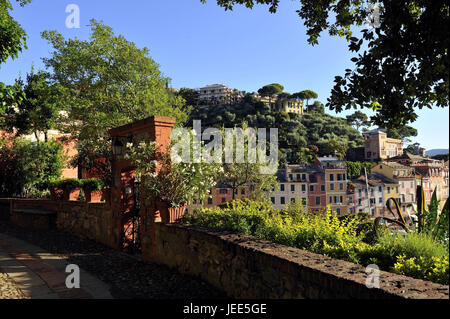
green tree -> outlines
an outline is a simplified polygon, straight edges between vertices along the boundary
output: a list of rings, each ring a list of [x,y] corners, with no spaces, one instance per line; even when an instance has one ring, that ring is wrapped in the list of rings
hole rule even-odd
[[[308,112],[316,112],[324,114],[325,112],[325,106],[319,101],[315,101],[313,104],[308,107]]]
[[[223,155],[222,167],[217,176],[217,180],[232,190],[232,199],[234,200],[239,187],[250,186],[251,196],[254,199],[264,200],[267,196],[265,196],[266,192],[275,188],[277,183],[274,174],[264,174],[261,170],[261,168],[266,165],[261,163],[261,159],[257,155],[257,161],[254,163],[248,159],[249,141],[249,135],[244,135],[244,161],[238,164],[236,158],[231,163],[227,163],[225,156],[225,151]],[[233,146],[231,149],[235,155],[237,151],[236,141],[232,138],[231,142]],[[222,129],[223,142],[225,148],[227,137],[224,130]],[[244,122],[241,127],[244,131],[248,129],[248,125]]]
[[[24,48],[26,49],[26,34],[18,22],[14,20],[10,14],[12,7],[10,0],[0,0],[0,69],[2,64],[9,58],[15,59]],[[6,86],[4,83],[0,82],[0,115],[3,115],[7,107],[12,105],[23,97],[20,91],[18,91],[16,86]],[[16,0],[22,7],[32,0]]]
[[[370,126],[370,122],[367,115],[360,111],[356,111],[355,113],[346,117],[349,124],[353,126],[354,126],[359,132],[361,127],[366,127]]]
[[[295,94],[299,99],[306,100],[306,106],[309,110],[309,100],[313,99],[317,99],[318,98],[318,94],[315,92],[311,90],[306,90],[299,92]]]
[[[59,114],[63,106],[62,99],[63,95],[63,91],[61,87],[57,85],[50,85],[47,74],[40,69],[36,74],[33,69],[27,75],[27,82],[24,86],[22,79],[16,80],[16,85],[24,94],[26,98],[16,102],[14,106],[7,109],[7,116],[5,122],[5,127],[10,131],[17,129],[17,136],[27,135],[33,133],[39,142],[39,133],[43,133],[46,141],[48,140],[48,131],[55,128],[58,122]]]
[[[287,92],[283,92],[278,94],[278,98],[283,98],[288,99],[292,97],[293,96],[289,93]]]
[[[390,138],[400,139],[408,144],[410,141],[409,137],[416,137],[418,134],[418,130],[410,126],[406,125],[398,128],[387,129],[387,136]]]
[[[422,155],[420,149],[420,143],[413,143],[415,144],[410,144],[406,149],[405,147],[405,151],[411,154],[416,155]]]
[[[364,168],[366,168],[368,173],[370,173],[371,169],[378,164],[374,162],[354,162],[348,161],[346,162],[347,168],[347,174],[349,179],[353,179],[358,177],[364,173]]]
[[[335,139],[330,140],[327,146],[327,150],[329,151],[329,154],[334,155],[341,159],[345,158],[348,148],[348,146],[346,142],[337,138],[333,138]]]
[[[0,147],[0,197],[7,197],[29,195],[37,195],[41,192],[47,189],[50,182],[60,178],[66,158],[63,152],[63,148],[59,143],[52,139],[47,142],[37,143],[23,139],[18,139],[11,143],[6,143]]]
[[[18,22],[14,20],[10,14],[12,7],[10,0],[0,0],[0,64],[5,62],[9,58],[17,58],[19,53],[25,48],[26,50],[26,34]],[[22,7],[26,4],[31,2],[31,0],[16,0]]]
[[[394,128],[417,120],[417,109],[436,107],[449,107],[449,77],[448,50],[450,38],[448,28],[443,27],[449,25],[449,2],[443,1],[425,0],[421,1],[409,0],[328,1],[300,0],[297,12],[303,20],[307,30],[308,42],[313,45],[318,44],[318,39],[323,31],[328,30],[330,35],[345,37],[349,44],[349,50],[357,55],[350,60],[355,63],[355,69],[346,69],[344,77],[337,76],[327,106],[331,109],[339,112],[345,109],[366,108],[373,109],[377,113],[371,119],[376,126]],[[218,5],[232,11],[233,5],[240,4],[250,8],[257,4],[270,5],[270,12],[275,13],[280,0],[217,0]],[[368,20],[372,23],[370,28],[360,29]],[[353,31],[360,31],[361,36],[356,36]]]
[[[277,83],[273,83],[265,86],[258,90],[258,92],[261,96],[268,97],[269,97],[269,102],[271,105],[271,101],[273,97],[273,96],[277,95],[283,92],[284,88],[283,86]]]
[[[152,114],[176,117],[179,126],[187,119],[187,114],[181,109],[185,101],[180,97],[168,92],[169,79],[163,76],[154,60],[149,57],[147,48],[140,49],[133,43],[128,41],[121,35],[117,36],[109,26],[95,20],[90,20],[91,34],[89,40],[67,39],[55,31],[44,31],[41,36],[50,42],[53,48],[52,57],[43,59],[46,66],[52,70],[51,78],[53,82],[65,88],[65,96],[67,117],[63,124],[63,129],[79,140],[102,140],[107,138],[108,129],[147,117]]]
[[[446,154],[438,154],[434,156],[432,156],[432,159],[444,161],[448,161],[449,159],[449,155],[448,153]]]
[[[186,105],[189,106],[195,106],[198,104],[199,100],[199,95],[198,91],[193,89],[187,88],[181,88],[178,92],[177,94],[183,98],[186,102]]]

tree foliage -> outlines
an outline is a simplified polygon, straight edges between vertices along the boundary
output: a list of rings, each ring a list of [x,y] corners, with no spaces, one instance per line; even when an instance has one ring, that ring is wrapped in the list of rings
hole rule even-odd
[[[273,84],[266,85],[259,89],[258,92],[261,96],[272,98],[276,95],[277,95],[283,92],[284,88],[283,86],[277,83],[273,83]]]
[[[377,165],[377,163],[375,162],[354,162],[348,161],[346,162],[347,168],[347,174],[349,179],[353,179],[358,177],[364,174],[364,168],[366,168],[368,174],[369,172],[370,174],[371,169]]]
[[[187,117],[181,107],[185,101],[180,97],[169,93],[168,87],[169,79],[163,76],[158,65],[148,54],[148,48],[138,49],[134,43],[126,40],[123,36],[114,34],[112,28],[94,20],[90,20],[91,34],[89,40],[67,39],[55,31],[44,31],[41,36],[50,42],[53,48],[52,57],[43,59],[45,66],[52,70],[51,77],[54,83],[58,84],[65,88],[67,93],[64,98],[68,115],[64,124],[67,131],[79,140],[86,139],[103,139],[110,128],[122,125],[153,115],[162,115],[176,117],[180,125]]]
[[[187,106],[196,106],[199,102],[199,95],[198,91],[193,89],[187,88],[181,88],[178,92],[177,94],[184,99]]]
[[[359,131],[361,127],[366,127],[370,126],[370,122],[367,115],[360,111],[356,111],[355,113],[346,117],[349,124],[353,126]]]
[[[355,148],[363,146],[363,138],[359,132],[348,124],[345,118],[334,117],[324,113],[313,111],[302,116],[295,114],[272,110],[263,103],[246,96],[241,103],[234,105],[219,105],[212,107],[199,107],[193,110],[187,125],[191,127],[193,120],[202,120],[202,127],[214,127],[221,128],[226,120],[226,127],[242,126],[243,121],[250,127],[259,128],[278,128],[279,134],[279,164],[282,165],[286,162],[293,163],[303,163],[313,156],[333,155],[335,150],[342,155],[345,148]],[[317,152],[311,152],[311,146],[318,147]],[[337,141],[337,144],[330,145],[330,141]]]
[[[416,137],[418,134],[418,130],[410,126],[406,125],[401,127],[389,129],[387,131],[387,135],[390,139],[391,138],[399,139],[405,142],[410,142],[409,136],[410,137]]]
[[[60,178],[66,157],[63,153],[63,148],[59,143],[52,139],[47,142],[38,143],[22,139],[17,139],[10,143],[4,143],[0,148],[0,197],[6,197],[23,196],[29,194],[35,194],[46,189],[50,182]]]
[[[417,119],[416,109],[439,107],[449,107],[449,73],[448,50],[450,38],[448,29],[450,4],[446,1],[424,0],[371,0],[329,1],[299,0],[298,14],[303,20],[307,30],[308,42],[313,45],[317,44],[321,33],[326,30],[333,36],[345,37],[349,44],[349,50],[357,55],[350,60],[355,63],[355,68],[345,70],[345,76],[336,76],[335,84],[327,104],[329,108],[338,112],[347,109],[368,108],[377,112],[371,119],[376,126],[391,128],[405,125]],[[269,11],[275,14],[280,0],[217,0],[217,4],[231,11],[234,5],[239,4],[251,8],[256,4],[270,5]],[[370,21],[371,28],[362,29],[363,25]],[[360,36],[355,35],[354,30],[360,31]]]
[[[18,22],[13,19],[10,14],[12,8],[10,0],[0,0],[0,70],[1,68],[1,64],[5,62],[9,58],[15,59],[24,48],[26,49],[26,34]],[[16,86],[6,86],[4,83],[0,82],[0,115],[3,115],[7,107],[13,105],[16,101],[20,101],[22,94],[18,91]],[[32,1],[30,0],[15,0],[22,6]],[[0,125],[2,120],[0,117]]]
[[[14,20],[10,14],[12,7],[10,0],[0,0],[0,64],[5,62],[9,58],[17,58],[19,53],[24,49],[26,49],[26,34],[18,22]],[[16,0],[22,7],[26,4],[31,2],[31,0]]]
[[[7,108],[5,122],[5,128],[9,131],[17,130],[17,136],[28,135],[33,133],[38,141],[39,139],[39,133],[43,133],[47,142],[47,132],[52,129],[56,128],[61,110],[63,106],[62,100],[63,94],[63,89],[57,85],[50,85],[47,74],[40,69],[36,74],[33,69],[27,75],[27,80],[25,85],[21,79],[16,80],[16,85],[18,92],[19,90],[24,94],[24,99],[16,99],[15,104]]]

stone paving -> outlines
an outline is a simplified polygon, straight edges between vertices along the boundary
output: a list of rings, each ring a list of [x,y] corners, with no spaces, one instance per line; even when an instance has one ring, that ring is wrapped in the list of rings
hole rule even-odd
[[[9,277],[6,273],[2,273],[0,270],[0,299],[29,299],[23,293],[17,286],[13,279]]]
[[[0,298],[15,299],[19,298],[58,299],[73,299],[84,298],[107,299],[111,298],[126,299],[222,299],[227,297],[223,292],[198,279],[183,275],[166,267],[142,262],[137,258],[117,251],[91,241],[82,239],[59,231],[40,231],[20,228],[7,222],[0,222]],[[80,279],[81,289],[67,289],[65,285],[66,276],[65,269],[68,264],[75,264],[79,266],[81,272]]]
[[[6,287],[10,286],[2,298],[9,299],[20,299],[21,294],[23,298],[38,299],[111,299],[112,297],[109,291],[109,287],[85,271],[80,268],[80,277],[82,281],[80,289],[67,289],[65,282],[68,274],[65,271],[68,264],[66,260],[62,257],[50,254],[38,247],[4,234],[0,233],[0,269],[7,277],[8,281]]]

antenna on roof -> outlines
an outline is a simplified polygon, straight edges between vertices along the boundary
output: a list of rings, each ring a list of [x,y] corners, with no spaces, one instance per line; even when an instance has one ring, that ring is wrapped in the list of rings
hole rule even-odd
[[[368,199],[369,214],[371,214],[371,207],[370,196],[368,180],[367,170],[366,167],[364,169],[365,173],[366,187]]]

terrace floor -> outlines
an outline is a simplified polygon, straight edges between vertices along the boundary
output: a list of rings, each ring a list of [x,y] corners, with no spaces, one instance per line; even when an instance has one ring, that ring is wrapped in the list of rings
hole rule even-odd
[[[198,279],[182,275],[167,267],[143,262],[136,258],[88,240],[81,239],[68,234],[57,231],[40,231],[20,228],[7,222],[0,221],[0,299],[112,299],[209,299],[213,298],[222,299],[227,297],[223,292]],[[65,282],[68,275],[65,271],[68,264],[74,264],[80,267],[80,289],[70,289],[66,288]]]

